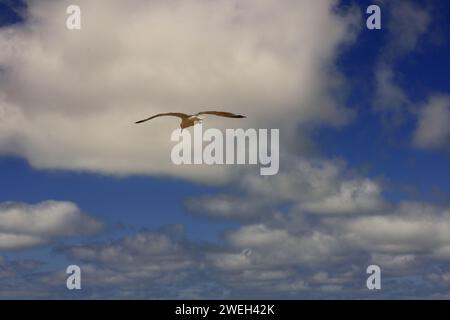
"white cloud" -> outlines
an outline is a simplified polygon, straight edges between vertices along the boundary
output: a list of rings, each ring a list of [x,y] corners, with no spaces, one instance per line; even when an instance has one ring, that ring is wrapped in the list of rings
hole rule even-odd
[[[450,244],[450,209],[437,207],[426,204],[404,202],[393,212],[382,215],[378,215],[359,217],[342,221],[336,225],[343,239],[355,246],[374,252],[395,253],[408,254],[425,252],[430,253],[438,248]]]
[[[375,253],[371,255],[371,263],[374,264],[379,265],[382,270],[388,270],[392,272],[392,270],[399,270],[401,271],[406,269],[417,263],[417,257],[413,254],[381,254]]]
[[[187,207],[190,211],[213,217],[222,217],[240,219],[253,219],[276,215],[278,211],[276,205],[287,204],[299,211],[320,214],[360,214],[370,213],[382,210],[387,206],[382,197],[381,188],[377,182],[367,178],[363,178],[347,169],[344,163],[339,161],[299,158],[291,158],[285,157],[283,169],[277,175],[269,178],[247,173],[239,176],[237,183],[240,187],[227,194],[212,196],[190,198],[187,202]]]
[[[310,202],[306,202],[301,206],[306,210],[315,213],[331,214],[350,213],[358,214],[371,212],[383,209],[385,205],[384,201],[382,200],[380,187],[374,182],[368,179],[363,180],[344,181],[341,184],[338,191],[334,194],[327,196],[322,199]]]
[[[30,1],[26,23],[0,29],[0,43],[4,49],[0,54],[0,65],[4,71],[0,79],[0,107],[3,111],[0,129],[0,152],[25,157],[34,167],[94,171],[110,174],[167,174],[211,181],[216,182],[225,177],[225,168],[216,166],[208,169],[193,167],[188,170],[174,166],[170,161],[170,132],[179,125],[175,119],[160,119],[144,126],[136,126],[132,122],[155,112],[171,110],[194,112],[202,108],[217,107],[246,114],[248,118],[237,123],[220,119],[208,119],[208,125],[220,127],[229,126],[283,127],[283,136],[288,136],[299,122],[338,125],[346,122],[348,113],[335,93],[344,81],[332,65],[339,46],[354,38],[351,28],[358,19],[356,14],[340,15],[334,8],[336,0],[308,1],[181,1],[170,3],[163,1],[146,2],[134,0],[125,4],[121,1],[77,1],[82,11],[82,31],[70,31],[65,28],[66,8],[71,1]]]
[[[419,115],[418,124],[417,128],[414,134],[414,138],[413,142],[415,146],[424,149],[439,149],[450,150],[450,95],[433,95],[425,105],[421,107]]]
[[[242,189],[251,196],[263,197],[275,201],[291,201],[300,202],[303,200],[311,200],[320,199],[332,192],[341,179],[344,169],[344,163],[337,161],[330,161],[318,159],[310,159],[300,157],[296,158],[284,158],[283,167],[277,175],[269,178],[248,174],[240,177],[240,184]]]
[[[267,226],[262,224],[256,224],[242,227],[228,235],[227,239],[230,245],[237,248],[249,248],[253,251],[251,257],[255,264],[260,266],[273,266],[280,265],[284,266],[304,263],[311,264],[327,261],[331,263],[335,254],[339,251],[339,244],[335,237],[316,230],[305,234],[295,234],[291,233],[286,230]]]
[[[76,205],[70,202],[46,201],[41,203],[33,205],[9,202],[5,203],[0,203],[0,249],[5,250],[11,250],[32,247],[48,243],[53,238],[58,237],[91,234],[99,231],[102,227],[102,223],[82,213]]]
[[[47,238],[38,236],[33,236],[20,234],[8,233],[0,233],[0,249],[5,250],[10,250],[26,248],[42,245],[47,242]]]
[[[250,257],[248,255],[242,254],[242,251],[237,253],[212,253],[208,254],[206,258],[209,263],[217,269],[230,271],[231,270],[236,270],[240,271],[244,269],[250,268],[252,265]]]

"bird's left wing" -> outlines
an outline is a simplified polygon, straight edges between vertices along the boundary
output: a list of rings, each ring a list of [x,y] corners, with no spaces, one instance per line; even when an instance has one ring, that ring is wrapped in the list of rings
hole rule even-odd
[[[137,124],[145,122],[158,117],[165,116],[173,116],[178,117],[182,119],[189,117],[188,115],[184,113],[170,112],[168,113],[163,113],[157,114],[148,118],[135,122]]]

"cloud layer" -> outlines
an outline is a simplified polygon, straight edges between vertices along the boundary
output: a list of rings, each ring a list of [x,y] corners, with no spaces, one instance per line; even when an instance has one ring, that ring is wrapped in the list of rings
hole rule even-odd
[[[59,237],[92,234],[98,232],[102,227],[102,223],[92,218],[81,212],[79,208],[73,203],[69,202],[51,201],[47,201],[33,205],[10,202],[4,203],[0,203],[0,250],[13,250],[27,248],[47,244],[51,239]]]
[[[449,208],[420,202],[406,201],[395,203],[384,200],[382,184],[352,172],[340,161],[296,159],[286,171],[269,179],[250,175],[242,177],[242,188],[212,196],[189,199],[187,206],[192,213],[199,211],[204,217],[223,218],[241,222],[238,226],[227,231],[221,243],[199,243],[186,238],[182,226],[176,226],[156,231],[144,230],[110,241],[67,246],[58,250],[72,261],[78,261],[84,273],[86,287],[90,288],[86,296],[194,298],[265,298],[275,297],[293,298],[350,297],[369,298],[374,296],[365,288],[366,267],[373,264],[381,266],[383,278],[383,293],[405,297],[411,294],[417,297],[427,293],[432,286],[434,294],[442,297],[446,287],[442,283],[436,288],[435,283],[447,277],[450,255],[450,213]],[[64,279],[63,275],[51,273],[40,279],[47,285],[57,287]],[[336,205],[329,206],[329,199]]]

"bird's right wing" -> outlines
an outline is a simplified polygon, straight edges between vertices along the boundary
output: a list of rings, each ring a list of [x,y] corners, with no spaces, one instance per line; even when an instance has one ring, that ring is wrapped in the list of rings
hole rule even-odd
[[[218,111],[205,111],[197,113],[197,115],[214,115],[223,117],[234,118],[246,118],[245,116],[228,112]]]
[[[179,113],[171,112],[169,113],[163,113],[157,114],[148,118],[135,122],[137,124],[145,122],[158,117],[165,116],[173,116],[178,117],[182,119],[188,118],[190,116],[184,113]]]

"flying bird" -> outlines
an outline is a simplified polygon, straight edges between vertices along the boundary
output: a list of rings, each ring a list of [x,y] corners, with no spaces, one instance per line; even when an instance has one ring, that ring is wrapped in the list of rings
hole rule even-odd
[[[245,116],[232,113],[228,112],[216,111],[205,111],[192,115],[181,113],[173,112],[157,114],[148,118],[135,122],[137,124],[145,122],[158,117],[165,116],[173,116],[177,117],[181,119],[180,128],[182,129],[187,128],[193,126],[197,123],[201,123],[203,119],[199,117],[202,115],[213,115],[222,117],[233,118],[246,118]]]

